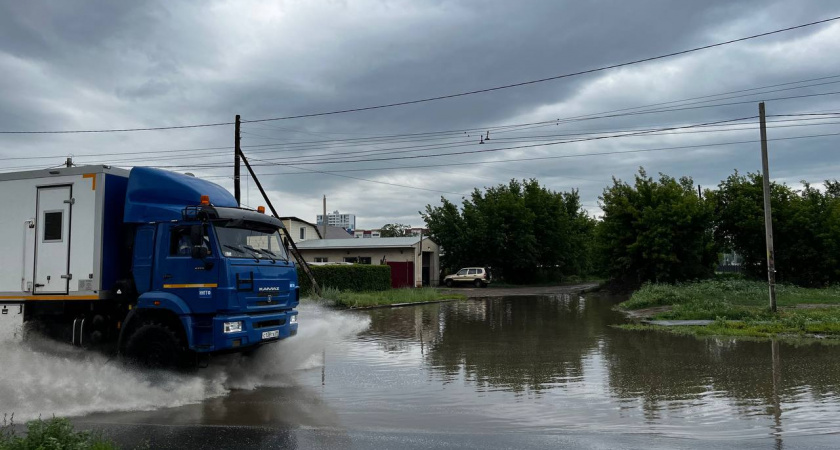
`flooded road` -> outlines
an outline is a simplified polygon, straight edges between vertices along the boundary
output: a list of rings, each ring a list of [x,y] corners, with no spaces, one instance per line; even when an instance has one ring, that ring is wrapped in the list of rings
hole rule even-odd
[[[122,380],[136,396],[118,400],[138,403],[103,414],[99,403],[76,423],[102,429],[126,445],[148,439],[153,447],[276,448],[419,448],[438,447],[461,448],[732,448],[839,448],[840,440],[840,346],[817,344],[792,345],[767,341],[735,341],[622,331],[608,326],[625,320],[611,308],[621,299],[597,294],[509,297],[343,313],[306,304],[301,310],[301,334],[250,359],[231,358],[197,374],[157,377],[153,374],[128,374]],[[87,389],[90,395],[107,397],[116,386],[96,386],[97,374],[82,372],[89,382],[64,382],[64,389]],[[23,412],[51,414],[37,399],[30,399]],[[147,408],[151,400],[167,407],[144,411],[118,411]],[[0,386],[0,401],[9,397]],[[206,398],[195,401],[201,388]],[[119,376],[106,370],[104,376]]]

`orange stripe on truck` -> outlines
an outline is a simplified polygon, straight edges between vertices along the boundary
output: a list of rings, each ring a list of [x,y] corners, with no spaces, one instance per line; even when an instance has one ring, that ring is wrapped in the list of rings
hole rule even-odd
[[[216,288],[218,284],[212,283],[214,284],[163,284],[163,288],[171,289],[182,288]]]
[[[75,296],[67,295],[32,295],[28,296],[0,296],[0,300],[19,300],[23,301],[44,300],[49,301],[72,300],[98,300],[101,298],[96,295],[79,295]]]
[[[91,178],[92,180],[92,190],[95,190],[96,188],[96,173],[87,173],[82,175],[83,178]]]

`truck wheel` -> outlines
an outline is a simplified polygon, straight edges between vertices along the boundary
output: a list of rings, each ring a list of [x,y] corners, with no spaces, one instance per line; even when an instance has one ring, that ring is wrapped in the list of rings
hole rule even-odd
[[[453,281],[450,279],[449,279],[445,281],[445,284],[446,286],[451,288],[453,285]]]
[[[135,362],[143,366],[154,368],[164,368],[185,367],[186,357],[186,351],[183,343],[178,334],[167,325],[154,321],[144,323],[132,333],[126,345],[126,355]]]

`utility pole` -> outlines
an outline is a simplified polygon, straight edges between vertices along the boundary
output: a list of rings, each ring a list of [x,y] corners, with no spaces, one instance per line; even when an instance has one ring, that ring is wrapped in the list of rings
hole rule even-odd
[[[234,195],[238,206],[241,206],[240,170],[240,155],[241,151],[240,142],[241,139],[240,134],[240,115],[235,115],[235,146],[234,169]]]
[[[323,213],[322,220],[323,218],[322,227],[322,239],[327,239],[327,224],[326,203],[326,197],[324,193],[323,200]]]
[[[776,303],[775,284],[775,260],[773,242],[772,217],[771,212],[771,194],[769,176],[769,169],[766,128],[765,111],[765,105],[763,101],[759,105],[761,145],[763,183],[764,209],[764,214],[766,237],[766,242],[768,277],[770,304],[771,311],[775,313],[777,309]]]
[[[322,292],[320,287],[315,279],[314,275],[303,257],[300,253],[294,241],[287,228],[284,225],[281,229],[286,237],[286,241],[289,245],[289,249],[301,268],[310,280],[314,291],[320,297]],[[241,149],[239,153],[241,159],[264,199],[273,216],[278,219],[280,218],[277,212],[253,169]]]

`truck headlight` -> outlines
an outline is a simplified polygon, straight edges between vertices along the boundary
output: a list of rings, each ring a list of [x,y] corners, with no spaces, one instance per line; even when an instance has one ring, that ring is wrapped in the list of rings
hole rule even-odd
[[[233,322],[224,322],[223,325],[223,332],[226,333],[234,333],[241,332],[242,330],[242,322],[240,321],[237,321]]]
[[[292,315],[289,322],[291,324],[297,324],[297,315]]]

